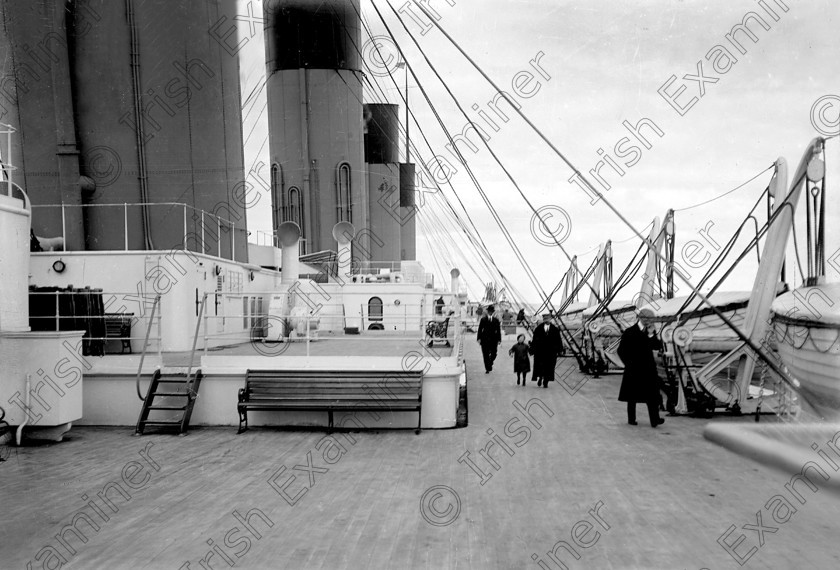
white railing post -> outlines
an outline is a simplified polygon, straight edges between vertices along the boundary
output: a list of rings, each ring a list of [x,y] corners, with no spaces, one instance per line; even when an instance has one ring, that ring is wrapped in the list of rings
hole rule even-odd
[[[204,341],[204,345],[203,349],[205,358],[207,356],[208,348],[208,318],[209,316],[207,311],[205,311],[203,317],[203,325],[204,335],[203,333]],[[205,291],[205,300],[209,295]]]
[[[56,331],[60,330],[60,320],[59,305],[60,307],[59,298],[59,291],[56,291],[55,294],[56,295],[55,300],[55,304],[56,326]]]
[[[232,221],[231,224],[231,260],[235,260],[235,225]]]
[[[6,155],[9,165],[3,164],[3,170],[7,172],[7,194],[10,199],[12,196],[12,172],[13,168],[11,166],[11,140],[12,132],[13,128],[9,125],[2,124],[9,130],[5,131],[7,135],[7,151]]]
[[[158,359],[160,366],[163,366],[162,353],[162,317],[163,313],[162,306],[162,300],[161,295],[158,294],[155,299],[155,303],[157,310],[157,326],[158,348]]]
[[[65,205],[62,201],[61,207],[62,229],[62,237],[64,245],[64,250],[67,251],[66,225]]]
[[[124,203],[124,251],[128,251],[129,247],[128,236],[128,224],[127,207],[127,203]]]
[[[204,214],[205,214],[204,210],[201,210],[201,253],[206,253],[205,238],[205,225]]]
[[[309,357],[310,355],[310,329],[309,331],[310,323],[310,318],[308,314],[306,317],[306,356]]]
[[[187,238],[188,233],[187,229],[187,206],[188,205],[184,204],[183,217],[183,226],[184,224],[183,231],[184,229],[183,234],[184,250],[186,250]]]
[[[217,256],[221,258],[221,223],[220,218],[216,215],[217,221]]]

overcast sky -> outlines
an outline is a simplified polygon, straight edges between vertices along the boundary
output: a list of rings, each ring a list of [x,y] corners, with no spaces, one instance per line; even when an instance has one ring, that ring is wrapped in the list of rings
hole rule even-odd
[[[669,208],[685,208],[719,195],[765,171],[779,155],[787,159],[791,176],[810,138],[836,129],[840,109],[840,4],[829,1],[740,0],[709,6],[710,1],[676,0],[619,1],[431,0],[440,24],[504,91],[512,95],[528,117],[579,170],[595,183],[589,172],[601,159],[599,148],[624,172],[622,177],[608,165],[599,171],[611,188],[604,196],[640,230]],[[410,31],[474,121],[490,135],[489,143],[536,209],[551,207],[549,224],[562,238],[568,254],[581,256],[580,265],[589,265],[597,245],[609,237],[619,243],[614,246],[614,270],[617,276],[639,246],[631,231],[602,203],[590,204],[591,197],[569,180],[574,172],[504,103],[498,105],[511,119],[506,123],[487,106],[496,92],[417,8],[414,21],[405,9],[401,15]],[[532,212],[475,134],[470,138],[480,149],[476,153],[458,146],[545,289],[550,290],[569,265],[559,247],[542,245],[532,234]],[[677,261],[683,261],[695,284],[712,262],[704,253],[715,254],[715,244],[724,244],[769,182],[770,170],[743,188],[711,204],[676,213]],[[411,78],[409,102],[436,154],[459,171],[450,179],[501,269],[531,301],[539,297],[468,176],[463,165],[446,148],[447,141]],[[460,238],[441,235],[445,224],[439,198],[425,193],[417,256],[438,275],[458,265],[470,285],[470,291],[480,295],[487,276]],[[467,122],[438,82],[384,0],[374,0],[447,126],[454,134],[462,130]],[[367,75],[384,89],[391,102],[402,102],[387,72],[403,87],[404,71],[394,66],[397,57],[384,70],[380,55],[387,61],[394,49],[384,41],[378,55],[372,48],[363,53],[370,67]],[[245,109],[246,166],[268,151],[264,143],[264,99]],[[241,53],[244,95],[265,76],[262,42],[252,41]],[[755,269],[754,255],[727,283],[724,290],[750,289]],[[838,139],[828,141],[828,183],[840,176]],[[362,0],[363,14],[375,36],[388,35],[369,0]],[[828,258],[838,249],[836,200],[829,214]],[[248,211],[251,230],[271,230],[269,210]],[[652,148],[645,148],[622,123],[636,125],[645,118],[663,133],[660,137],[650,125],[640,132]],[[753,11],[769,29],[753,18],[747,23],[758,41],[738,31],[729,42],[726,36]],[[416,124],[409,125],[423,163],[429,164],[433,154],[417,134]],[[681,252],[691,240],[696,268],[690,268]],[[639,290],[635,282],[619,297],[629,299]],[[453,204],[457,203],[448,184],[441,191]],[[478,114],[479,110],[498,125],[496,132]],[[378,101],[380,96],[365,88],[367,101]],[[698,234],[704,227],[710,227],[711,242]],[[444,226],[428,229],[429,220],[443,220]],[[571,227],[560,228],[563,208]],[[702,82],[684,76],[699,76],[698,62],[702,64]],[[829,268],[829,279],[838,281],[839,273]],[[480,273],[470,271],[463,254]],[[397,10],[405,3],[391,1]]]

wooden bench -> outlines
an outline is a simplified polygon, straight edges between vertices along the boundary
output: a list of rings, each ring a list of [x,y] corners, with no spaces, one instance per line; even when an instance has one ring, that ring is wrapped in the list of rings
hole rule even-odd
[[[131,323],[134,313],[104,313],[105,332],[106,339],[120,339],[122,343],[122,349],[121,353],[125,353],[126,347],[129,353],[132,353],[131,342],[130,338],[131,334]]]
[[[422,371],[337,371],[289,370],[249,370],[246,376],[245,387],[239,390],[237,410],[240,418],[239,434],[248,429],[247,414],[249,410],[271,411],[328,411],[328,430],[333,430],[333,412],[338,411],[352,412],[359,411],[418,411],[416,434],[420,432],[422,393]]]

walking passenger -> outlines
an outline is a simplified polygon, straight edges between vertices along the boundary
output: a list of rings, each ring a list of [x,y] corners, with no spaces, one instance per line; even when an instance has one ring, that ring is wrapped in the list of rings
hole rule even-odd
[[[661,400],[659,389],[660,384],[653,352],[663,347],[652,326],[653,311],[647,308],[643,308],[637,311],[638,322],[623,332],[617,351],[625,367],[618,400],[627,403],[628,424],[636,425],[636,403],[643,403],[647,405],[651,427],[656,427],[665,422],[659,415],[659,407]]]
[[[517,343],[510,348],[509,355],[514,357],[514,371],[517,376],[517,385],[520,385],[520,376],[523,388],[526,385],[528,372],[531,370],[529,354],[530,346],[525,343],[525,335],[520,333],[517,337]]]
[[[485,369],[486,374],[492,371],[492,367],[496,357],[498,347],[501,343],[501,330],[499,321],[495,316],[495,309],[493,305],[489,305],[486,310],[486,315],[482,317],[478,328],[477,339],[481,346]]]
[[[534,357],[534,375],[540,387],[547,388],[549,382],[553,381],[557,357],[563,350],[562,339],[559,330],[551,321],[552,317],[551,313],[544,313],[543,318],[543,323],[535,327],[531,346]]]

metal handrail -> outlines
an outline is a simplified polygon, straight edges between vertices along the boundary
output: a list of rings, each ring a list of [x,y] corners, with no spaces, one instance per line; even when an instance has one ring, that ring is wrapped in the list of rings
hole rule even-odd
[[[141,202],[129,203],[88,204],[43,204],[33,205],[33,208],[60,208],[62,219],[62,227],[61,234],[66,244],[66,231],[65,208],[72,207],[84,208],[93,207],[118,207],[123,209],[123,233],[124,250],[129,252],[128,239],[128,206],[146,208],[150,206],[166,206],[183,208],[184,250],[188,249],[187,245],[189,236],[187,210],[193,211],[200,214],[201,226],[201,252],[205,249],[206,244],[204,239],[205,227],[205,215],[216,219],[216,243],[217,251],[221,253],[221,241],[222,225],[229,226],[231,234],[230,239],[231,252],[235,252],[235,236],[237,229],[235,222],[185,203],[173,202],[161,202],[157,203]],[[247,228],[242,227],[239,231],[247,232]],[[230,259],[234,259],[232,253]]]
[[[186,375],[187,381],[189,384],[192,370],[194,357],[196,349],[198,336],[203,318],[207,299],[210,293],[205,292],[196,321],[196,327],[192,345],[188,367]],[[207,341],[205,337],[205,351],[206,353]],[[190,389],[191,391],[191,384]]]
[[[141,401],[145,400],[140,391],[140,378],[150,335],[152,325],[156,311],[160,301],[161,295],[157,294],[154,301],[148,324],[143,347],[136,377],[136,389],[138,397]],[[159,339],[158,344],[160,353],[160,345],[161,341]]]

